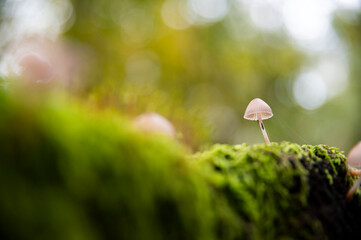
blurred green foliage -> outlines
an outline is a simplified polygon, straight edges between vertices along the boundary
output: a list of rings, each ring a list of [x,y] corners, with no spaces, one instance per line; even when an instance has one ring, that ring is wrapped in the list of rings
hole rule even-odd
[[[243,112],[248,102],[254,97],[262,97],[273,106],[280,105],[275,96],[275,80],[286,82],[300,66],[303,58],[302,53],[294,49],[290,43],[274,35],[266,35],[255,31],[257,41],[239,38],[233,34],[238,22],[244,21],[234,9],[224,21],[211,25],[191,27],[182,31],[173,30],[163,23],[160,13],[164,1],[91,1],[93,2],[74,1],[77,20],[67,35],[90,45],[97,63],[91,81],[94,85],[92,92],[101,106],[114,107],[134,115],[146,111],[156,111],[167,116],[174,122],[179,131],[184,133],[185,141],[194,148],[209,141],[228,142],[246,141],[251,142],[258,138],[256,127],[250,131],[242,119]],[[261,39],[268,38],[277,43],[277,49]],[[120,24],[115,22],[116,17],[121,19]],[[211,135],[206,134],[211,126]]]
[[[360,109],[361,99],[361,80],[360,82],[361,71],[360,67],[361,63],[361,49],[360,45],[361,37],[361,15],[354,16],[353,21],[349,22],[345,21],[340,17],[335,19],[335,24],[337,28],[339,34],[347,44],[349,51],[349,55],[351,64],[350,66],[351,70],[350,79],[351,77],[350,89],[348,93],[353,102],[356,103],[356,107],[349,107],[357,111],[353,113],[353,119],[351,127],[354,133],[350,136],[354,142],[360,141],[361,135],[361,129],[358,124],[361,122],[361,115],[358,110]],[[347,15],[347,12],[343,14]]]
[[[259,143],[263,141],[257,124],[243,119],[244,110],[251,99],[258,97],[266,101],[273,109],[274,117],[265,123],[271,140],[277,142],[285,140],[299,143],[316,144],[323,143],[349,150],[361,136],[358,125],[361,118],[360,110],[359,51],[358,47],[360,22],[359,11],[336,9],[342,5],[329,0],[323,2],[333,4],[332,15],[334,19],[332,29],[323,29],[333,35],[322,45],[329,45],[326,51],[306,49],[290,34],[284,13],[287,1],[254,2],[239,0],[212,0],[216,4],[225,3],[225,13],[217,18],[205,18],[194,12],[194,5],[202,14],[221,13],[212,4],[204,5],[204,0],[121,0],[94,0],[88,1],[72,0],[70,5],[67,1],[52,0],[43,5],[39,2],[27,10],[21,8],[21,3],[1,2],[2,10],[1,17],[4,40],[0,43],[3,50],[0,72],[4,78],[4,64],[9,58],[6,51],[23,47],[29,42],[63,64],[57,64],[60,77],[68,86],[71,93],[95,108],[104,109],[113,109],[131,117],[147,112],[157,112],[169,119],[175,126],[178,132],[178,139],[194,149],[213,143]],[[302,96],[304,101],[320,100],[322,104],[311,111],[301,104],[295,95],[297,81],[303,72],[325,71],[319,90],[319,81],[307,82]],[[36,26],[36,21],[30,21],[27,11],[47,16],[41,11],[51,11],[50,2],[54,5],[53,32],[48,24]],[[265,24],[273,13],[279,13],[280,26],[276,29],[262,29],[257,21]],[[29,22],[29,28],[45,28],[33,36],[21,27],[20,21]],[[47,46],[45,38],[53,40],[63,27],[64,31],[57,43]],[[258,9],[267,14],[262,18]],[[70,85],[68,77],[76,80]],[[35,9],[42,5],[44,10]],[[10,71],[17,67],[10,66]],[[267,7],[272,6],[268,13]]]
[[[264,99],[273,109],[276,117],[266,122],[271,140],[276,141],[288,140],[294,142],[314,144],[323,143],[349,149],[361,135],[354,131],[359,114],[352,109],[360,108],[358,97],[360,90],[351,87],[357,82],[358,72],[350,78],[355,80],[343,94],[330,100],[322,108],[312,111],[305,111],[295,103],[292,91],[293,80],[305,65],[310,65],[306,58],[305,53],[298,49],[283,30],[277,33],[263,32],[255,27],[247,18],[245,9],[240,9],[236,1],[229,1],[230,9],[226,17],[218,22],[200,25],[194,25],[182,30],[175,30],[166,25],[162,17],[163,8],[165,1],[129,0],[120,1],[98,0],[88,2],[73,0],[77,20],[66,35],[89,46],[93,54],[92,61],[96,62],[92,68],[92,73],[87,79],[87,91],[91,91],[92,103],[101,107],[118,109],[126,114],[134,116],[145,111],[156,111],[168,117],[183,135],[183,141],[195,149],[209,142],[236,143],[255,143],[263,141],[255,123],[246,121],[242,118],[245,108],[250,100],[256,97]]]

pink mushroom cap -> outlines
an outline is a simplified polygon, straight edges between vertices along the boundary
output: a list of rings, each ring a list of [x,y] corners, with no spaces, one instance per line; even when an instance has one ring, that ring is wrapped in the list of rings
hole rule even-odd
[[[273,115],[272,110],[268,104],[261,99],[259,98],[255,98],[249,103],[246,109],[244,116],[245,119],[252,120],[258,120],[258,117],[262,118],[260,119],[262,120],[271,118]]]
[[[351,149],[347,156],[347,162],[351,167],[360,168],[361,166],[361,141],[360,141]]]
[[[171,122],[162,116],[156,113],[144,113],[135,118],[133,122],[134,126],[140,130],[144,132],[155,133],[160,133],[171,137],[175,137],[175,130]]]

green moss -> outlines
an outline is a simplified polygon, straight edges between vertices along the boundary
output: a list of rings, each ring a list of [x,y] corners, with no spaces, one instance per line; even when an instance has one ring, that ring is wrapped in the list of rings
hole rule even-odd
[[[70,103],[63,98],[18,96],[14,94],[0,93],[0,194],[0,239],[193,239],[323,239],[327,230],[324,220],[330,213],[318,212],[320,199],[331,205],[332,211],[343,204],[345,192],[354,180],[347,174],[346,158],[337,149],[323,145],[314,146],[293,144],[286,142],[249,146],[245,144],[233,146],[225,145],[215,145],[208,150],[191,156],[174,140],[158,135],[145,135],[136,131],[126,119],[117,113],[90,109],[76,103]],[[336,195],[338,201],[331,201],[326,197]],[[334,212],[353,212],[345,208]]]
[[[126,119],[112,112],[99,112],[81,107],[76,103],[70,104],[61,97],[37,99],[0,93],[0,100],[0,197],[0,239],[7,239],[214,239],[213,226],[214,214],[212,210],[209,191],[206,184],[185,159],[186,152],[177,142],[159,135],[145,135],[136,131]]]
[[[230,206],[238,216],[239,228],[244,230],[238,232],[238,237],[242,239],[258,239],[307,238],[313,235],[322,235],[319,222],[313,221],[311,216],[306,214],[308,186],[307,179],[307,172],[299,160],[309,154],[301,146],[284,142],[280,144],[274,143],[270,145],[256,145],[252,146],[242,145],[237,146],[215,145],[209,151],[197,154],[194,159],[209,168],[205,171],[209,184],[213,186],[217,195],[225,196]]]
[[[222,196],[237,215],[238,221],[238,228],[243,230],[237,232],[237,239],[323,239],[329,237],[340,238],[344,236],[352,236],[352,231],[345,232],[341,229],[358,229],[358,224],[351,221],[353,214],[360,211],[359,196],[355,197],[354,205],[345,201],[345,196],[353,181],[352,177],[347,172],[346,158],[338,149],[324,145],[311,146],[294,144],[286,142],[248,146],[244,144],[236,146],[222,145],[215,145],[209,150],[195,155],[195,161],[204,168],[204,175],[216,196]],[[220,239],[224,239],[222,233],[223,229],[219,229]],[[328,220],[332,216],[333,221]]]
[[[331,174],[329,173],[328,169],[325,169],[324,172],[325,173],[330,185],[334,184],[333,183],[333,178]]]

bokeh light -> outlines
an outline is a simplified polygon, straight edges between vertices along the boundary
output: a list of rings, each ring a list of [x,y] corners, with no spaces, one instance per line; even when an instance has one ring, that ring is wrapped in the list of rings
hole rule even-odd
[[[313,110],[321,106],[326,101],[327,93],[327,88],[325,82],[322,77],[318,72],[312,71],[308,71],[300,74],[300,75],[296,80],[294,84],[293,90],[295,98],[298,104],[299,104],[304,108],[309,110]]]
[[[357,0],[336,0],[335,2],[342,8],[350,9],[353,10],[357,10],[357,9],[359,10],[361,6],[361,1]]]
[[[191,25],[190,18],[190,17],[187,18],[187,14],[189,16],[189,12],[185,1],[173,0],[168,0],[166,1],[165,1],[162,7],[162,17],[164,22],[171,28],[180,30],[188,27]]]
[[[0,76],[7,76],[14,74],[19,75],[21,71],[24,71],[23,67],[19,66],[20,59],[24,55],[32,54],[35,60],[37,59],[45,64],[50,64],[49,62],[43,54],[34,52],[34,51],[28,48],[31,46],[25,46],[21,47],[22,43],[28,39],[36,38],[40,39],[45,38],[53,41],[62,33],[70,28],[74,21],[74,16],[73,7],[70,1],[66,0],[62,1],[30,0],[24,0],[20,1],[5,1],[2,11],[2,16],[5,21],[3,21],[0,27],[0,32],[2,36],[0,40],[0,45],[3,49],[2,58],[0,64]],[[27,71],[31,71],[29,68]]]
[[[125,79],[133,84],[146,85],[156,84],[159,80],[161,75],[161,70],[160,63],[158,57],[154,53],[150,52],[137,52],[130,56],[126,63],[125,68],[125,72],[126,74]]]
[[[251,4],[250,9],[251,19],[256,26],[265,31],[276,31],[280,30],[283,25],[283,21],[282,16],[277,8],[273,7],[268,1],[255,1]]]
[[[286,1],[283,7],[282,12],[287,30],[293,38],[294,37],[297,41],[306,42],[306,43],[319,40],[326,37],[329,32],[331,28],[331,14],[333,9],[333,5],[329,1],[325,0],[316,1],[308,0],[300,1],[302,0],[297,0],[293,1]]]
[[[195,19],[196,17],[197,21],[201,23],[206,22],[211,22],[221,20],[228,13],[229,9],[228,1],[224,0],[189,0],[189,6],[191,11],[195,14]]]
[[[71,2],[67,0],[61,1],[31,0],[24,0],[20,1],[6,1],[2,10],[4,18],[11,22],[2,26],[2,32],[6,32],[3,37],[12,38],[19,38],[35,34],[42,35],[46,35],[47,37],[54,38],[64,31],[71,27],[73,15],[73,8]]]

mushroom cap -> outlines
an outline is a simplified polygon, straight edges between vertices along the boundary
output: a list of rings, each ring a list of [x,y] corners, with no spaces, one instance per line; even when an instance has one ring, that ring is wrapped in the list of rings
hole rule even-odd
[[[54,74],[55,70],[50,61],[47,57],[35,52],[27,52],[22,55],[18,60],[18,64],[21,69],[21,75],[29,80],[33,81],[34,82],[46,82],[52,79]]]
[[[144,113],[135,118],[133,122],[134,126],[144,132],[151,133],[158,133],[166,135],[171,137],[175,137],[176,134],[173,126],[167,119],[160,115],[156,113]]]
[[[351,149],[347,156],[347,163],[352,167],[358,168],[361,167],[361,141],[360,141]]]
[[[252,120],[258,120],[257,117],[258,115],[261,119],[262,120],[267,119],[272,117],[273,115],[272,110],[268,104],[261,99],[259,98],[255,98],[249,103],[246,109],[244,116],[245,119]]]

